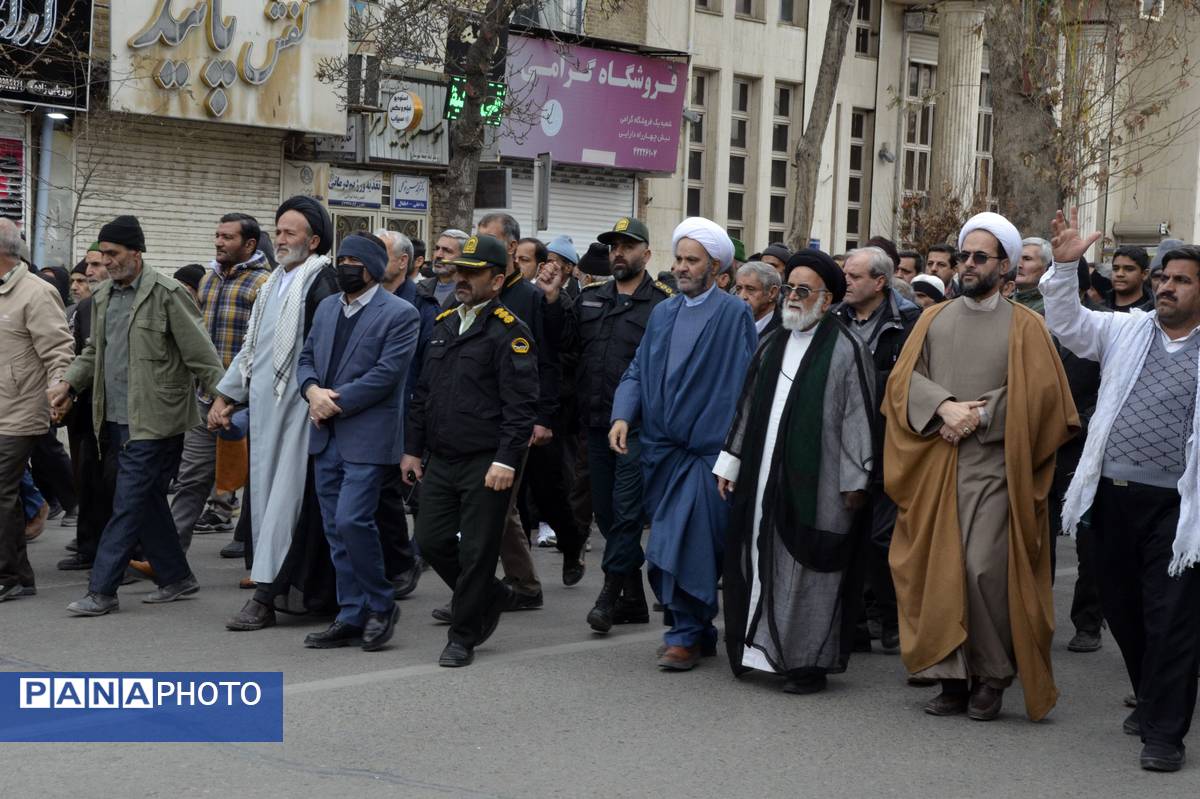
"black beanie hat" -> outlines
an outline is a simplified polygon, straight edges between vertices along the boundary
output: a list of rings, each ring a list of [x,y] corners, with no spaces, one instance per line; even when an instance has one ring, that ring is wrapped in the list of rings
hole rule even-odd
[[[137,218],[131,215],[121,215],[102,227],[98,238],[98,242],[107,242],[121,245],[129,249],[142,252],[146,251],[144,234]]]
[[[599,242],[593,242],[589,247],[587,251],[579,260],[579,267],[582,272],[594,276],[611,276],[611,265],[609,259],[609,246]]]
[[[176,270],[173,275],[174,279],[183,284],[190,287],[198,292],[200,283],[204,276],[205,272],[205,268],[199,264],[188,264]]]

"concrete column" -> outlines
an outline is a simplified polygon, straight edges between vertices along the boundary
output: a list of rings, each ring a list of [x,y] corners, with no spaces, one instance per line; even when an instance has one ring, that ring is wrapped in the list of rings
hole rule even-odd
[[[950,194],[959,197],[965,207],[969,207],[973,201],[980,84],[984,41],[983,34],[984,9],[982,4],[960,0],[951,0],[937,6],[939,34],[936,82],[936,104],[932,152],[930,196],[935,201]]]

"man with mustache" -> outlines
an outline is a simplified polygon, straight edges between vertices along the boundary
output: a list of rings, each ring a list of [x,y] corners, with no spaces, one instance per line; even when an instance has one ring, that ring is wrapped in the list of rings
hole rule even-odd
[[[598,238],[608,246],[609,266],[614,280],[585,286],[569,318],[565,349],[580,356],[577,391],[581,424],[586,428],[587,454],[593,511],[605,544],[602,564],[605,582],[586,620],[593,631],[606,634],[614,624],[648,623],[649,615],[641,569],[645,559],[641,543],[643,490],[638,429],[635,425],[626,436],[626,453],[620,455],[609,448],[608,437],[614,394],[642,339],[652,309],[675,293],[645,272],[652,256],[647,225],[635,218],[623,217]]]
[[[1101,381],[1087,440],[1062,506],[1063,528],[1074,535],[1082,515],[1091,507],[1091,528],[1104,615],[1122,653],[1138,704],[1123,724],[1124,732],[1142,739],[1141,768],[1156,771],[1178,771],[1184,762],[1184,743],[1196,702],[1200,643],[1200,507],[1200,442],[1196,430],[1198,363],[1200,359],[1200,246],[1179,246],[1163,254],[1163,277],[1152,312],[1108,313],[1085,309],[1078,300],[1078,260],[1102,234],[1080,235],[1077,208],[1067,218],[1060,210],[1052,224],[1053,267],[1041,280],[1047,324],[1063,345],[1080,357],[1101,362]]]
[[[453,307],[457,304],[454,296],[456,267],[450,262],[461,255],[462,247],[470,235],[460,230],[451,228],[442,232],[435,241],[433,251],[433,260],[428,264],[434,276],[422,280],[417,286],[417,295],[424,297],[433,297],[439,307],[445,310],[448,306]]]
[[[726,232],[708,218],[690,217],[677,226],[673,234],[674,272],[681,293],[662,303],[651,313],[644,337],[614,396],[609,444],[621,456],[629,455],[629,430],[640,426],[639,446],[645,491],[643,506],[652,528],[646,551],[651,586],[666,612],[667,631],[657,665],[667,671],[691,670],[703,654],[716,654],[717,629],[711,624],[718,611],[718,584],[729,505],[718,493],[711,474],[731,421],[746,370],[757,343],[757,333],[747,304],[716,287],[716,275],[731,266],[735,247]]]
[[[915,325],[888,380],[885,402],[884,485],[899,509],[889,556],[897,596],[902,658],[911,675],[941,680],[942,693],[925,705],[925,712],[940,716],[967,713],[975,720],[994,720],[1001,710],[1003,691],[1019,674],[1030,719],[1041,719],[1058,699],[1050,664],[1053,610],[1046,498],[1053,477],[1055,451],[1080,429],[1061,362],[1040,315],[1000,297],[1000,277],[1020,255],[1023,242],[1016,228],[1002,216],[986,211],[967,220],[958,237],[962,296],[926,310]]]
[[[854,639],[860,581],[850,578],[864,529],[858,518],[865,509],[875,456],[873,436],[874,372],[869,351],[845,323],[830,310],[845,295],[846,279],[830,257],[816,250],[802,250],[791,257],[781,313],[783,328],[766,335],[752,362],[725,446],[713,470],[721,496],[734,495],[723,576],[727,650],[735,676],[752,669],[784,675],[784,691],[803,695],[824,690],[828,673],[844,672]]]

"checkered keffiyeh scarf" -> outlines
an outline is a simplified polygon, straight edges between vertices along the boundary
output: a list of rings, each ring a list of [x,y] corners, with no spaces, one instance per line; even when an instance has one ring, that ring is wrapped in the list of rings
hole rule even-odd
[[[299,272],[288,286],[278,318],[272,351],[273,392],[277,402],[281,400],[289,382],[294,365],[297,337],[295,333],[303,321],[304,299],[305,289],[311,282],[312,277],[330,262],[328,256],[313,254],[298,268]],[[243,378],[248,382],[255,355],[264,303],[273,301],[276,285],[286,270],[280,265],[273,271],[260,292],[258,301],[254,304],[243,345],[241,368]]]

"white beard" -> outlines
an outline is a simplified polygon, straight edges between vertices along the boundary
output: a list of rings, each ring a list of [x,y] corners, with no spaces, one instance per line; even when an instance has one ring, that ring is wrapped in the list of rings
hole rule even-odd
[[[781,310],[781,323],[783,328],[790,331],[807,330],[819,322],[823,315],[821,308],[815,305],[811,308],[803,310],[797,310],[785,305]]]

